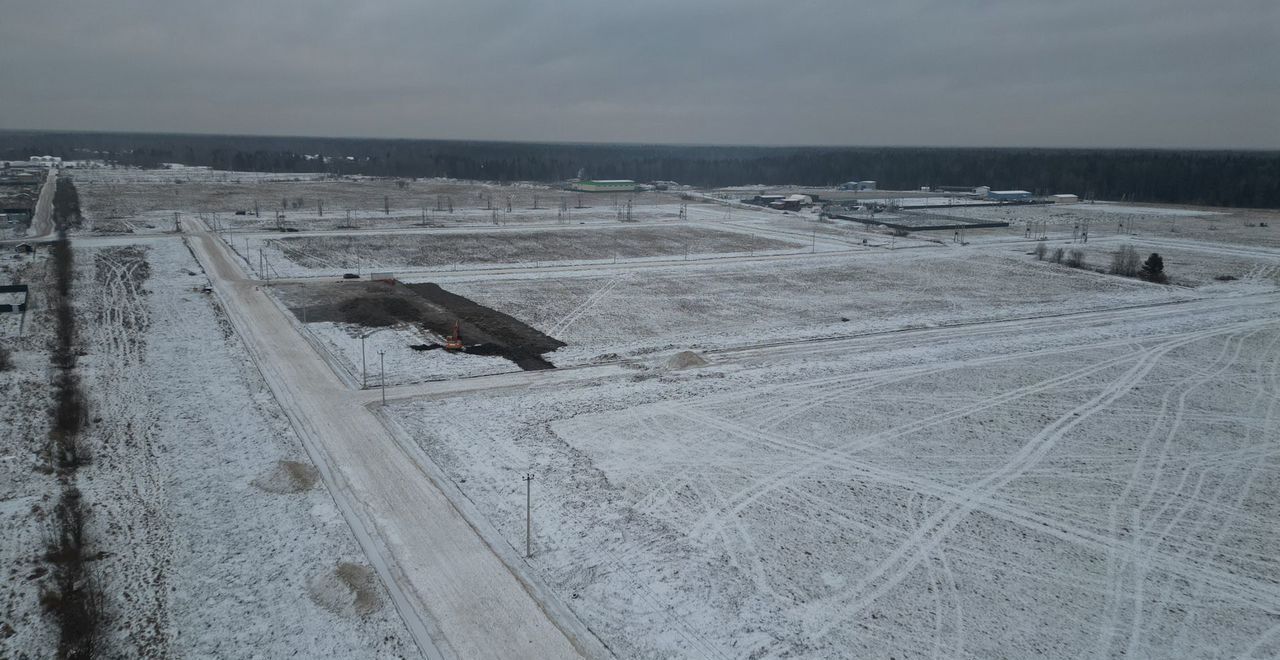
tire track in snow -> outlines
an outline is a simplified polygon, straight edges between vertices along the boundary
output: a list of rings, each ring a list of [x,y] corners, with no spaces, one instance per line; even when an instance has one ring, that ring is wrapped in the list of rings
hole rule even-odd
[[[1169,388],[1162,398],[1159,410],[1133,464],[1133,468],[1124,488],[1109,509],[1108,534],[1116,540],[1119,551],[1113,550],[1108,553],[1107,581],[1110,586],[1105,600],[1103,622],[1115,621],[1121,601],[1122,582],[1120,577],[1125,561],[1119,556],[1122,552],[1131,557],[1134,551],[1130,543],[1122,543],[1119,537],[1119,512],[1121,503],[1125,502],[1136,487],[1153,442],[1169,413],[1170,400],[1176,390]],[[1100,640],[1097,652],[1105,655],[1109,651],[1110,636],[1114,634],[1114,626],[1108,626],[1100,630],[1103,636]],[[1192,382],[1200,373],[1196,373],[1183,377],[1179,383]],[[1224,345],[1222,350],[1210,365],[1218,363],[1226,352],[1228,346]],[[1131,522],[1132,528],[1131,533],[1136,537],[1140,532],[1139,527]]]
[[[556,337],[566,330],[589,310],[601,301],[624,280],[630,277],[630,273],[620,273],[612,278],[601,287],[592,293],[546,332],[548,336]]]
[[[930,551],[957,525],[984,501],[1046,455],[1065,434],[1127,393],[1144,379],[1169,351],[1205,338],[1223,333],[1227,330],[1207,330],[1169,340],[1142,354],[1134,365],[1096,396],[1061,416],[1030,440],[1008,461],[994,472],[965,490],[963,504],[947,503],[901,546],[892,553],[845,595],[820,604],[829,613],[839,613],[816,631],[823,638],[842,621],[855,616],[902,581],[919,562],[922,552]],[[1262,325],[1269,322],[1245,322],[1245,327]],[[805,608],[816,614],[814,607]]]

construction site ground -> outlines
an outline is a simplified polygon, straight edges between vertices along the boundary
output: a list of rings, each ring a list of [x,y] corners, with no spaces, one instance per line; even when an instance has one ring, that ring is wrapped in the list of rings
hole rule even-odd
[[[476,657],[1273,657],[1280,654],[1280,560],[1268,549],[1280,542],[1280,250],[1269,241],[1278,215],[1122,206],[1094,213],[1128,228],[1073,235],[1084,210],[1012,217],[1001,207],[961,211],[1011,222],[1005,229],[899,236],[853,224],[654,192],[638,198],[650,217],[619,222],[616,205],[599,204],[565,225],[555,205],[493,227],[485,196],[506,190],[556,199],[546,188],[458,182],[281,181],[250,175],[109,170],[79,181],[90,227],[73,239],[85,287],[90,376],[106,449],[89,493],[106,502],[100,534],[118,552],[100,568],[120,606],[154,613],[147,628],[114,631],[121,653],[162,643],[179,654]],[[308,227],[219,222],[258,196],[309,198],[318,191],[375,215],[393,191],[470,200],[467,221]],[[529,345],[554,368],[527,370],[504,356],[414,349],[442,339],[459,316],[464,340]],[[1123,246],[1170,254],[1168,286],[1105,273],[1109,256]],[[1034,256],[1038,245],[1085,252],[1083,269]],[[2,512],[30,534],[29,501],[15,499]],[[348,252],[360,252],[360,279],[341,281]],[[398,284],[367,282],[368,270],[391,270]],[[145,588],[159,574],[167,589]]]

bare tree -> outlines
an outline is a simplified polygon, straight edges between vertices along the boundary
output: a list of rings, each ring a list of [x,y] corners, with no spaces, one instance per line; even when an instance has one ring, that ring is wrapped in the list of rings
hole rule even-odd
[[[1043,261],[1045,258],[1047,251],[1047,245],[1043,242],[1037,242],[1033,252],[1037,259]]]
[[[1110,273],[1123,276],[1132,277],[1137,275],[1140,262],[1138,254],[1132,245],[1124,245],[1113,255],[1110,269]]]

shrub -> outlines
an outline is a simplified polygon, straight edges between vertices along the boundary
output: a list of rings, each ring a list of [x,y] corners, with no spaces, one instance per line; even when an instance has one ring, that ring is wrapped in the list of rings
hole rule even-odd
[[[1137,275],[1139,264],[1139,257],[1134,247],[1130,245],[1126,245],[1121,247],[1113,256],[1109,273],[1113,274],[1131,277]]]
[[[1051,261],[1054,263],[1060,264],[1063,262],[1065,251],[1063,248],[1059,247],[1060,248],[1055,248],[1051,256]]]
[[[5,371],[11,368],[12,364],[9,352],[6,348],[0,346],[0,371]]]
[[[1035,255],[1037,259],[1043,261],[1046,255],[1047,251],[1047,245],[1043,242],[1038,242],[1033,250],[1033,254]]]
[[[1071,249],[1068,253],[1065,263],[1069,266],[1075,268],[1081,268],[1084,264],[1085,253],[1079,249]]]

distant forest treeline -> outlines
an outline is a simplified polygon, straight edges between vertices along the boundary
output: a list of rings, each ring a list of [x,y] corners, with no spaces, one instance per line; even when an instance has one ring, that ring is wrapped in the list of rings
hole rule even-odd
[[[271,172],[323,172],[400,177],[447,177],[505,182],[521,180],[551,182],[573,177],[582,169],[589,178],[618,178],[645,181],[664,180],[699,186],[763,184],[831,185],[855,179],[875,179],[883,190],[910,190],[925,186],[988,185],[996,189],[1026,189],[1040,194],[1071,193],[1098,199],[1280,209],[1280,152],[989,148],[843,147],[756,147],[484,142],[426,140],[0,131],[0,161],[48,154],[69,159],[99,158],[146,168],[172,162],[229,170]]]

